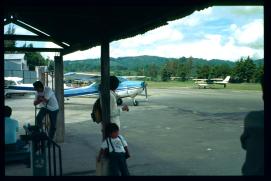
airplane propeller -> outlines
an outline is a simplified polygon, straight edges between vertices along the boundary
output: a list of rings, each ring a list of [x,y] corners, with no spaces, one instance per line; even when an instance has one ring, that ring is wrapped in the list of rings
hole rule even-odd
[[[147,100],[148,100],[147,88],[147,84],[144,80],[144,85],[143,90],[145,90],[146,101]]]

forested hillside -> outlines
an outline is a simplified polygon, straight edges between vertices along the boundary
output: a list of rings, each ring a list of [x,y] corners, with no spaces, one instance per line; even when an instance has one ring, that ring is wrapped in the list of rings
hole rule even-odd
[[[235,62],[227,60],[217,60],[219,59],[208,60],[197,58],[190,57],[188,58],[184,57],[178,58],[169,58],[153,56],[138,56],[134,57],[128,57],[110,58],[110,70],[117,75],[144,75],[150,77],[154,80],[161,80],[165,81],[169,80],[171,76],[182,77],[180,79],[184,81],[192,77],[204,78],[219,77],[224,77],[228,75],[232,75],[232,81],[241,82],[245,81],[248,82],[258,82],[260,78],[259,78],[263,73],[263,59],[253,60],[248,57],[245,59],[241,58],[241,59]],[[100,59],[87,59],[85,60],[64,61],[64,72],[95,72],[100,71]]]

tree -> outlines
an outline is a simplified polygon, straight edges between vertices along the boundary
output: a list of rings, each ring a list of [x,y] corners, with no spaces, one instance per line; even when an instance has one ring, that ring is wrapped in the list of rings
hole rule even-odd
[[[156,79],[158,75],[158,71],[159,71],[157,66],[154,64],[149,64],[151,65],[147,65],[146,68],[147,72],[146,70],[146,76],[148,76],[152,78],[152,79]]]
[[[236,80],[237,78],[238,82],[242,82],[247,81],[245,82],[250,82],[253,77],[254,74],[256,69],[256,65],[253,62],[248,56],[246,60],[243,60],[243,58],[240,59],[240,61],[237,61],[235,66],[234,69],[234,74]]]
[[[265,66],[261,65],[257,67],[255,72],[253,76],[254,78],[254,82],[258,82],[257,83],[261,82],[261,78],[263,77],[264,71],[264,67]]]
[[[165,65],[162,69],[161,73],[161,77],[162,81],[166,81],[170,80],[171,73],[169,72],[166,66]]]
[[[246,82],[250,82],[253,77],[254,74],[256,69],[256,65],[253,63],[252,59],[248,58],[250,57],[248,56],[244,63],[246,64],[244,66],[246,67],[245,71],[246,69],[245,75],[246,73]]]
[[[181,78],[182,81],[188,80],[187,79],[190,75],[191,77],[192,69],[192,57],[190,57],[187,61],[183,61],[183,63],[180,63],[178,64],[176,76]]]
[[[226,64],[222,64],[224,65],[217,65],[213,67],[212,66],[211,77],[214,78],[224,78],[229,75],[231,75],[232,69],[231,67],[230,69],[230,66]]]
[[[48,62],[48,70],[49,72],[53,72],[55,68],[54,61],[49,59],[49,57],[47,57],[46,62]]]
[[[4,47],[13,47],[11,48],[16,47],[16,41],[12,40],[4,40]],[[13,35],[15,34],[15,29],[14,25],[11,25],[11,23],[8,27],[8,31],[7,29],[6,34]],[[14,51],[7,51],[7,53],[14,53]]]
[[[200,66],[198,67],[196,73],[197,71],[197,77],[199,78],[203,78],[207,79],[210,78],[211,71],[211,67],[208,65],[202,65],[204,66]]]
[[[35,66],[44,66],[48,65],[48,63],[44,58],[39,52],[27,52],[26,54],[25,52],[25,57],[24,57],[27,61],[28,67],[29,65],[29,70],[33,71],[34,69],[35,71]],[[29,44],[27,47],[33,48],[33,44]]]

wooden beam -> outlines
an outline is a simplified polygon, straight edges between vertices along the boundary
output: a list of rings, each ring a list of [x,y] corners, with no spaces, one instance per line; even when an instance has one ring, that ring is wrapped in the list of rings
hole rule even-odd
[[[36,30],[38,29],[33,28],[29,25],[26,24],[19,20],[12,19],[11,21],[13,21],[11,22],[26,29],[29,31],[38,35],[41,37],[50,37],[52,38],[52,42],[53,42],[58,45],[62,47],[70,47],[61,42],[50,36],[45,33],[41,33],[43,32]]]
[[[4,51],[11,51],[26,52],[59,52],[63,51],[63,48],[38,48],[22,47],[4,47]]]
[[[104,131],[106,126],[106,125],[110,123],[110,66],[109,47],[109,41],[107,40],[103,40],[101,44],[101,95],[102,111],[103,125],[103,129]],[[105,138],[105,132],[103,131],[103,139]]]
[[[56,136],[55,134],[56,141],[57,143],[61,143],[64,142],[65,128],[64,106],[64,93],[63,70],[63,56],[61,53],[60,56],[55,56],[55,94],[58,101],[59,107],[59,111],[57,116],[56,131]]]
[[[15,35],[5,34],[4,36],[4,40],[8,40],[23,41],[45,41],[52,42],[55,40],[51,37],[40,36],[32,35]]]
[[[82,51],[86,50],[90,48],[92,48],[96,46],[97,46],[101,45],[97,42],[92,43],[90,39],[89,43],[85,44],[81,44],[73,45],[69,47],[64,49],[63,51],[63,55],[64,55],[75,52],[76,51],[80,51],[78,50]]]

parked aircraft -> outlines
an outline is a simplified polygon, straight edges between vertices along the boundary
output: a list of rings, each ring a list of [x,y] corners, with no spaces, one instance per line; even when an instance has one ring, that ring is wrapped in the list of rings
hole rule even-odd
[[[141,95],[143,91],[145,91],[145,95],[147,100],[147,84],[143,81],[130,81],[122,77],[117,77],[120,81],[120,83],[116,91],[118,97],[117,100],[118,105],[122,105],[122,98],[129,97],[133,98],[133,105],[138,106],[138,101],[134,98],[138,95]],[[100,83],[97,79],[95,82],[87,86],[74,88],[70,87],[69,87],[64,84],[64,97],[83,96],[90,95],[96,97],[98,97],[99,93],[99,87]],[[10,78],[6,77],[5,80],[10,81],[9,84],[5,85],[5,96],[12,93],[24,93],[35,92],[32,84],[21,84],[22,78],[16,77],[18,78],[14,77]]]
[[[207,79],[193,79],[198,86],[198,88],[202,88],[201,87],[205,88],[210,87],[215,84],[225,85],[224,86],[225,89],[227,83],[229,83],[230,77],[231,76],[227,76],[224,80],[219,78]]]
[[[8,97],[11,97],[12,94],[23,94],[23,95],[27,93],[34,93],[35,91],[32,84],[23,84],[22,82],[23,78],[17,77],[4,77],[5,82],[4,87],[4,95]]]
[[[142,95],[140,94],[145,90],[146,101],[148,99],[147,96],[147,84],[143,81],[130,81],[125,78],[121,77],[117,77],[120,81],[120,83],[116,91],[117,97],[118,95],[117,101],[118,105],[121,105],[122,103],[122,98],[129,97],[131,97],[133,100],[133,105],[136,106],[138,105],[138,101],[134,98],[138,95]],[[68,90],[64,90],[64,97],[80,96],[91,95],[97,97],[99,94],[99,87],[100,83],[101,82],[97,81],[91,84],[92,85],[82,87],[74,88]]]

